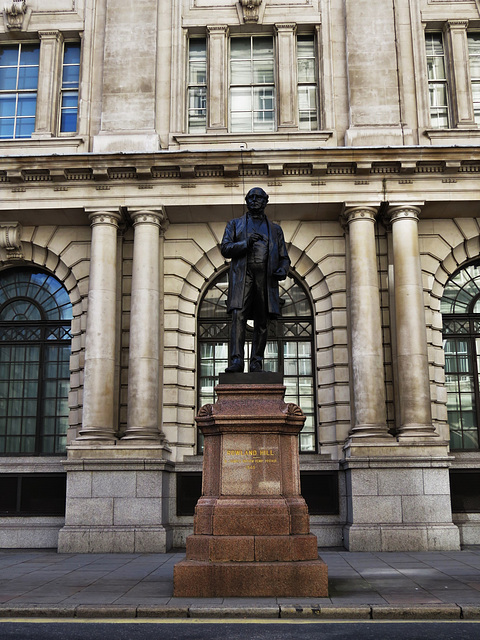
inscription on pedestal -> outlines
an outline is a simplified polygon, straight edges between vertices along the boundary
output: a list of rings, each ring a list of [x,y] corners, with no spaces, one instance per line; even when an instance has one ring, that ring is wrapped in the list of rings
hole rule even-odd
[[[278,437],[273,434],[259,435],[245,434],[232,436],[225,434],[223,439],[222,456],[222,495],[269,495],[281,493],[281,474]]]

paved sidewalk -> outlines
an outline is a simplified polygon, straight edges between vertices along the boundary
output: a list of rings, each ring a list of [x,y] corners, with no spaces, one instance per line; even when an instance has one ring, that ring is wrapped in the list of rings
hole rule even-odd
[[[184,557],[184,553],[174,552],[163,554],[58,554],[53,550],[0,550],[0,617],[28,616],[49,617],[179,617],[291,617],[402,619],[409,618],[480,619],[480,546],[457,552],[381,552],[357,553],[338,550],[320,550],[320,555],[327,564],[329,573],[329,598],[173,598],[173,566]]]

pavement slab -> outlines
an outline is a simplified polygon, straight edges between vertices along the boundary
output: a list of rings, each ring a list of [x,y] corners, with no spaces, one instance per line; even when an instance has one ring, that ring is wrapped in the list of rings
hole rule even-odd
[[[7,550],[0,551],[0,617],[103,617],[145,618],[157,617],[252,618],[257,617],[347,619],[480,619],[480,548],[471,548],[458,552],[350,552],[343,550],[321,550],[320,555],[327,564],[329,572],[329,598],[288,597],[268,598],[173,598],[173,566],[186,556],[178,551],[162,554],[59,554],[54,550],[29,551]]]

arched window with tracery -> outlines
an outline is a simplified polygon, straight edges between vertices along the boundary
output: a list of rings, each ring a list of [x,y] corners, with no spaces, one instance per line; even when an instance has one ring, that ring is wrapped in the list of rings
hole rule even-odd
[[[0,455],[36,454],[49,455],[63,453],[66,447],[66,435],[68,424],[69,362],[71,349],[71,330],[72,308],[68,293],[62,284],[53,276],[37,269],[25,268],[0,271]]]
[[[447,391],[447,400],[448,420],[450,428],[450,442],[452,450],[479,450],[480,401],[480,263],[475,263],[458,270],[447,282],[441,302],[441,310],[443,317],[443,340],[445,356],[445,380]]]
[[[299,447],[301,452],[316,452],[316,429],[313,356],[313,316],[311,302],[305,290],[291,273],[287,279],[279,283],[282,306],[282,316],[269,323],[269,335],[264,360],[264,370],[283,373],[286,390],[285,401],[295,403],[301,407],[306,417],[305,425],[299,437]],[[200,303],[198,315],[198,365],[197,396],[198,408],[205,404],[215,402],[214,388],[218,381],[218,377],[228,365],[228,348],[231,320],[226,310],[228,283],[228,273],[226,271],[215,278],[206,291]],[[246,359],[250,348],[253,325],[247,326]]]

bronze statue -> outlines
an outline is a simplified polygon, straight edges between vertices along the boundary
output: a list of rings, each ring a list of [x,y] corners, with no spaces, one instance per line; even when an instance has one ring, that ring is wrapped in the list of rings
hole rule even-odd
[[[226,373],[244,372],[244,349],[247,319],[253,319],[254,327],[249,369],[250,373],[263,371],[263,361],[267,338],[269,318],[280,315],[280,300],[278,282],[287,277],[290,261],[288,257],[282,230],[279,225],[269,221],[264,212],[269,197],[262,188],[255,187],[250,190],[245,198],[248,210],[242,217],[231,220],[226,227],[221,245],[221,252],[224,257],[231,259],[229,277],[227,311],[232,314],[232,325],[230,339],[230,366],[226,369]]]

